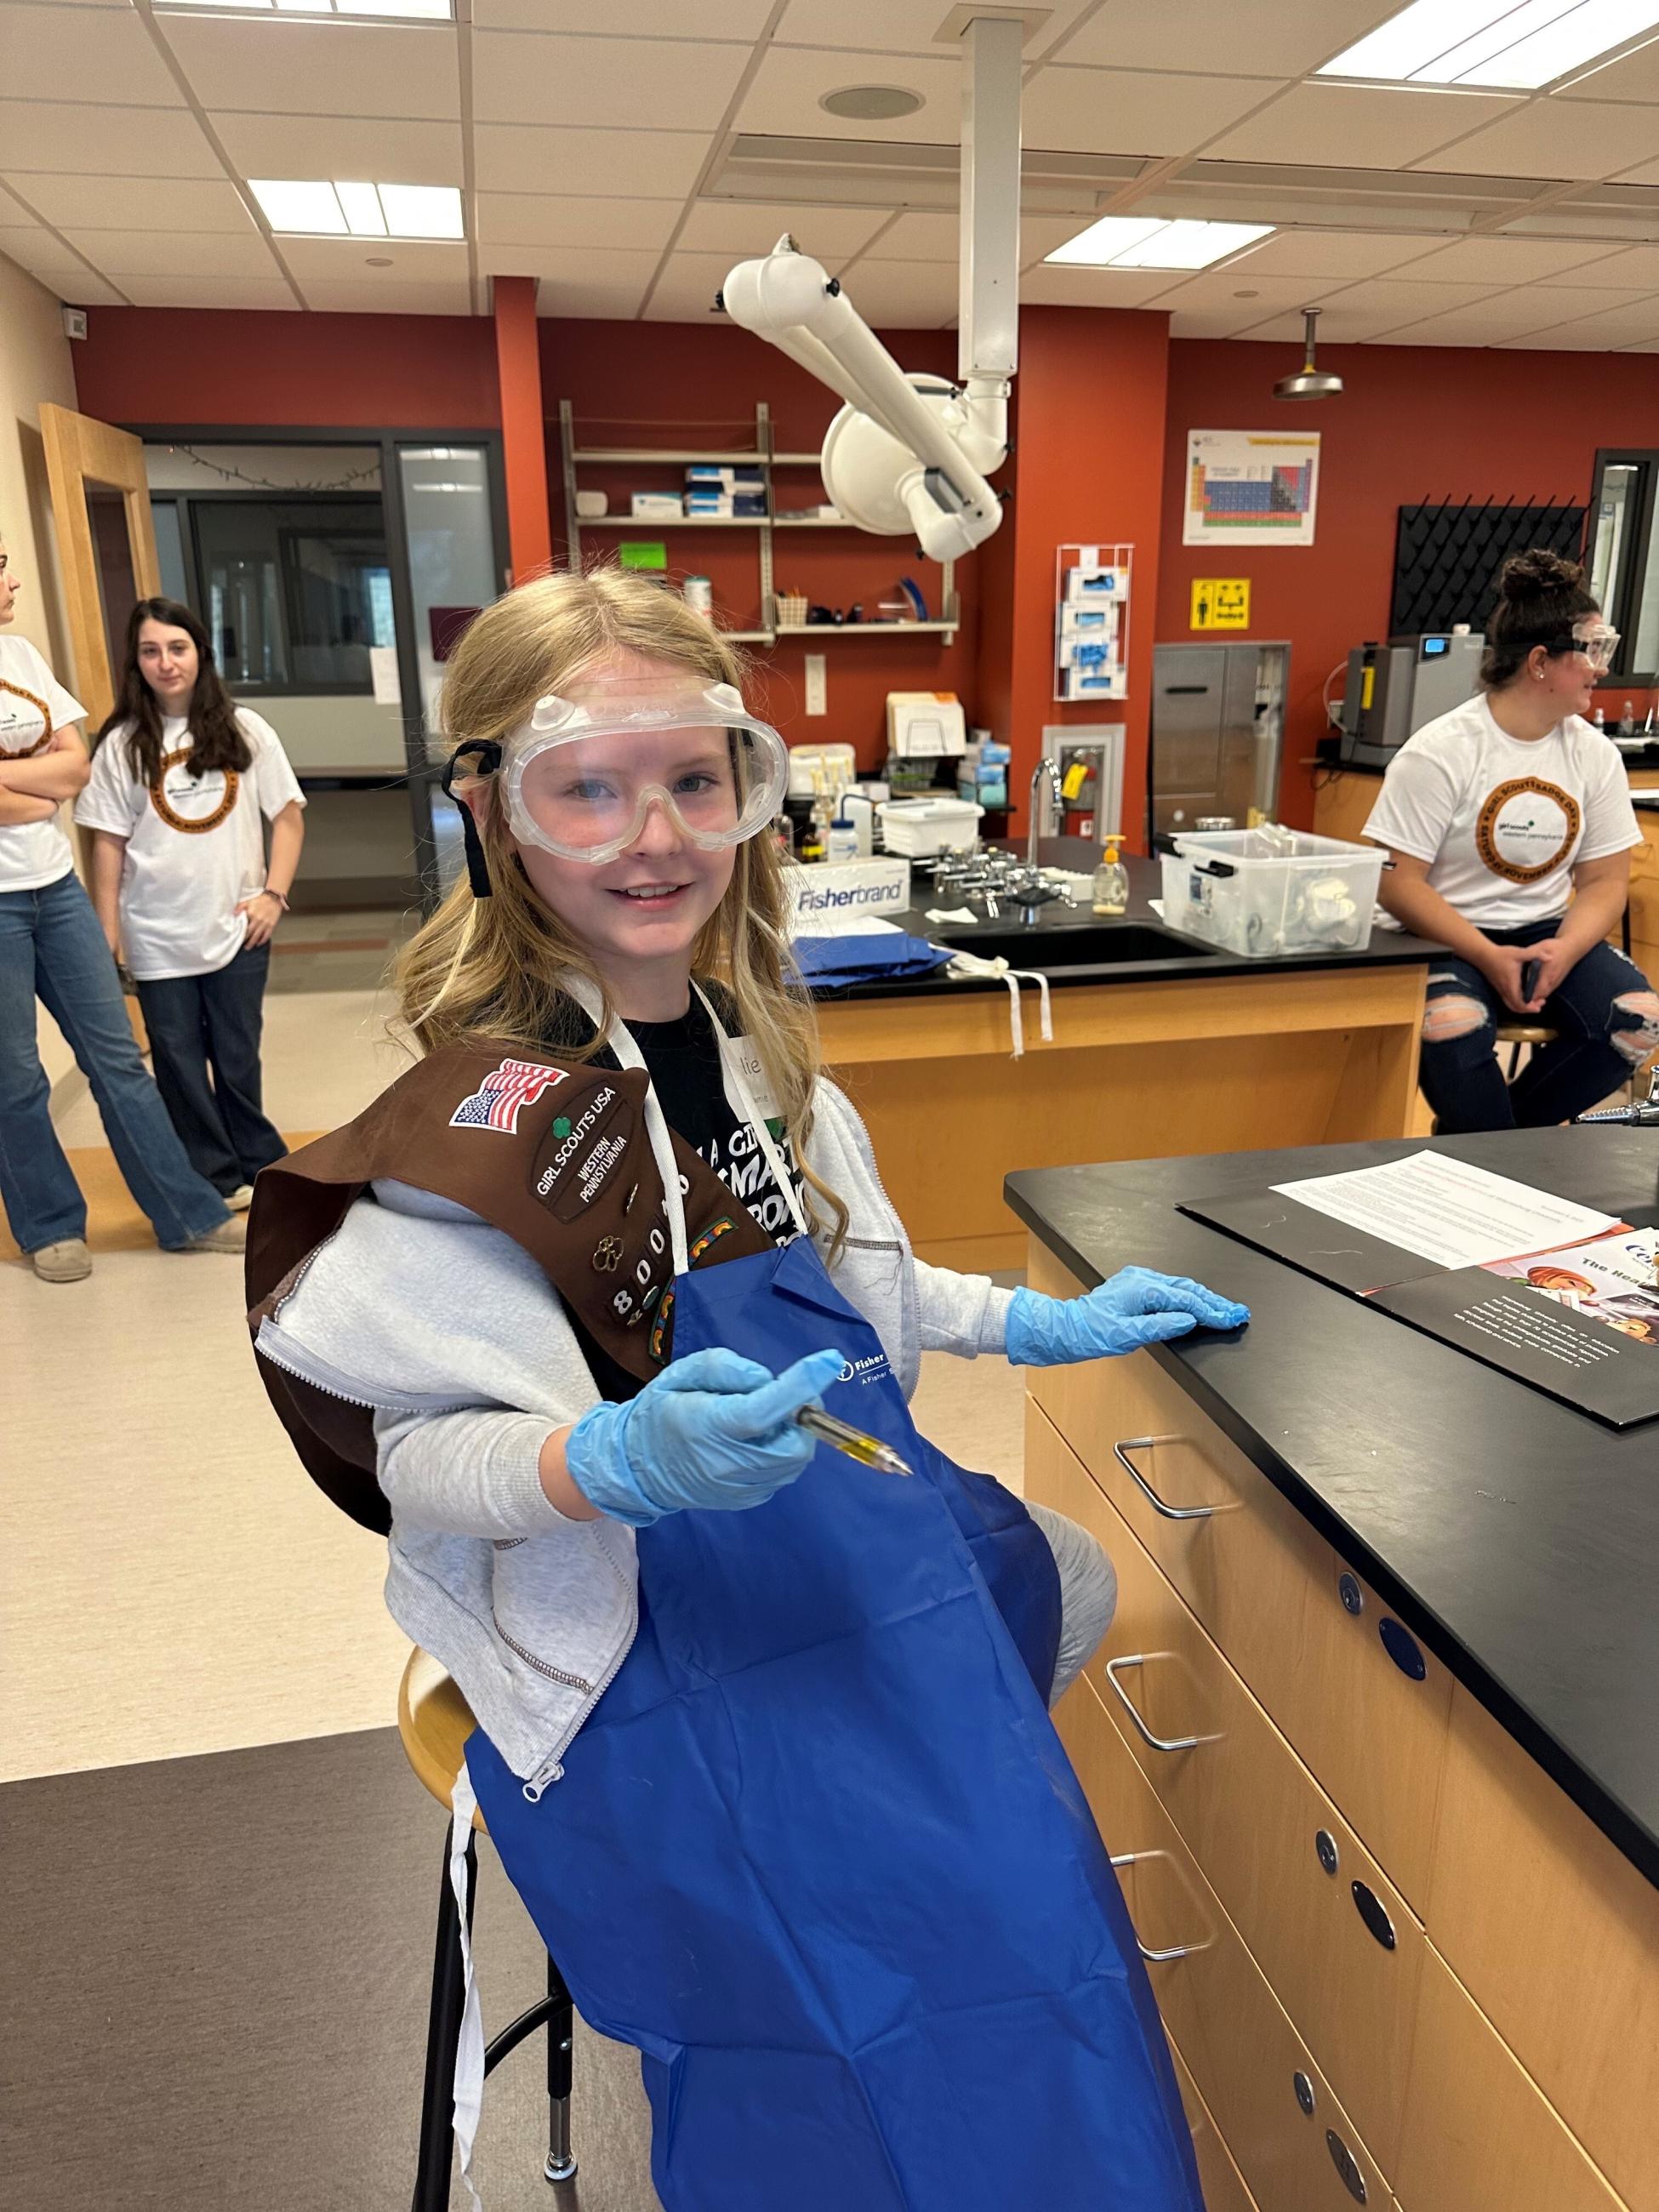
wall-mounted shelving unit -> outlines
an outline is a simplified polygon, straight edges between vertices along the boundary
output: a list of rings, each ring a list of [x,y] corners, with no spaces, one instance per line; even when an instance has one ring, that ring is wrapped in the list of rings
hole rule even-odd
[[[635,532],[647,538],[666,530],[755,532],[763,628],[720,632],[734,641],[773,645],[781,637],[821,639],[927,635],[952,640],[961,623],[951,561],[941,564],[939,620],[886,620],[842,624],[786,622],[780,617],[775,566],[774,535],[780,531],[822,531],[860,534],[857,525],[838,519],[778,510],[774,472],[779,469],[820,467],[819,452],[777,452],[773,446],[769,406],[763,401],[755,407],[755,446],[743,449],[675,449],[651,447],[579,446],[573,402],[560,402],[560,424],[568,566],[582,566],[582,532]],[[735,518],[680,516],[654,518],[616,514],[586,518],[577,514],[578,471],[585,466],[655,466],[674,468],[697,465],[751,467],[762,477],[765,490],[765,514]]]

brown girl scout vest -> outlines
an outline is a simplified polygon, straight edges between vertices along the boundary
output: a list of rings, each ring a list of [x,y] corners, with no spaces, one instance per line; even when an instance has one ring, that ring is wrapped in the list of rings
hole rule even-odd
[[[259,1176],[250,1217],[246,1274],[252,1332],[295,1289],[312,1258],[374,1179],[394,1179],[466,1206],[526,1249],[592,1338],[628,1372],[648,1380],[671,1355],[672,1264],[659,1175],[643,1122],[648,1078],[492,1042],[434,1052],[406,1073],[352,1121],[269,1167]],[[325,1393],[258,1354],[255,1355],[269,1397],[307,1468],[330,1498],[363,1526],[385,1533],[390,1510],[376,1481],[372,1409]],[[711,1169],[676,1135],[672,1141],[681,1174],[692,1267],[768,1249],[771,1242]],[[434,1279],[429,1295],[441,1312],[445,1285]]]

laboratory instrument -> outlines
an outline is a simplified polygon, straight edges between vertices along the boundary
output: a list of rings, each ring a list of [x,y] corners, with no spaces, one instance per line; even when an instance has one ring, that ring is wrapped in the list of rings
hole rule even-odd
[[[1400,745],[1430,721],[1462,704],[1475,695],[1486,641],[1481,633],[1457,629],[1398,636],[1383,644],[1370,641],[1350,650],[1341,713],[1340,757],[1344,765],[1386,769]]]

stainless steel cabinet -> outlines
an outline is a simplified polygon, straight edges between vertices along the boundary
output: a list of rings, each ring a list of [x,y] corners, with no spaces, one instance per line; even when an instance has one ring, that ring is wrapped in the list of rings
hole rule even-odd
[[[1154,832],[1190,830],[1201,820],[1223,817],[1229,826],[1245,827],[1252,817],[1275,814],[1290,648],[1286,643],[1173,644],[1155,647],[1149,782],[1151,827]]]

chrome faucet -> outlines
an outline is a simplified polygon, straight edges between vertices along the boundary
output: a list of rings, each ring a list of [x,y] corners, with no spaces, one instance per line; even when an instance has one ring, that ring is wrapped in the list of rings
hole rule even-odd
[[[1039,787],[1045,779],[1054,811],[1054,827],[1057,832],[1063,816],[1064,797],[1062,784],[1057,763],[1045,753],[1038,758],[1031,775],[1028,794],[1030,815],[1026,858],[1029,867],[1036,868],[1039,864],[1038,845],[1042,830],[1042,811],[1039,803]]]

